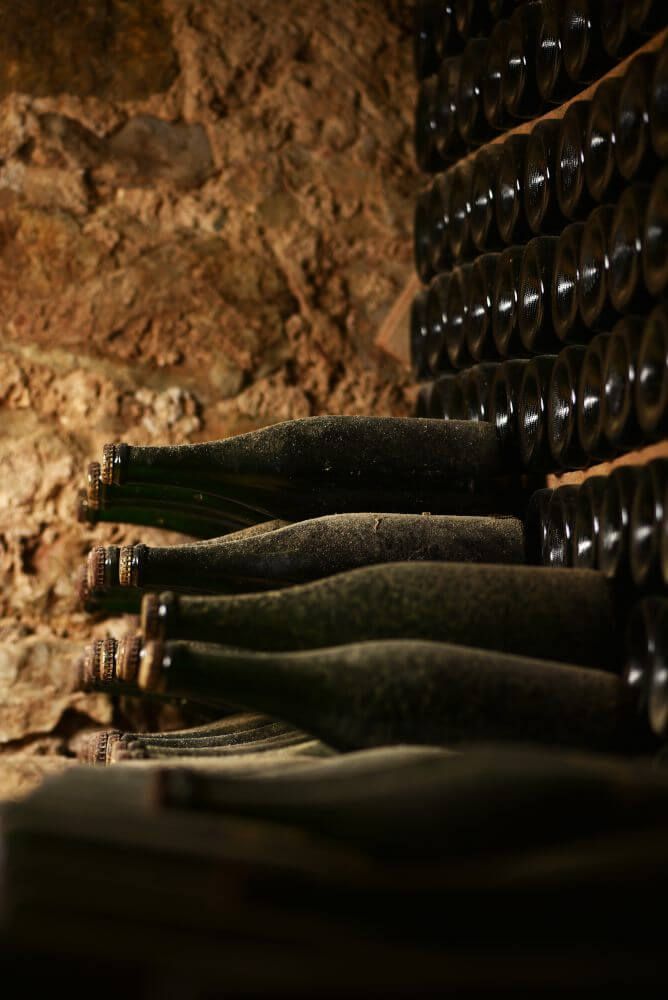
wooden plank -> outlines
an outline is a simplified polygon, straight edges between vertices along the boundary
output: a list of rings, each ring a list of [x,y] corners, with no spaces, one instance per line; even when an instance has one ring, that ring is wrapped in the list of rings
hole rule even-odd
[[[375,339],[375,345],[409,368],[410,363],[409,325],[410,307],[413,298],[421,286],[417,274],[412,274],[382,323]],[[591,98],[602,80],[613,78],[623,75],[631,61],[640,53],[658,51],[668,36],[668,29],[664,29],[651,38],[613,68],[603,77],[561,105],[532,120],[524,122],[490,140],[486,145],[493,145],[504,141],[509,135],[528,134],[539,121],[562,118],[571,103],[580,100]],[[458,161],[458,165],[472,159],[480,150],[475,149]],[[430,178],[425,177],[426,184]]]
[[[591,476],[608,475],[615,467],[627,465],[641,465],[657,458],[668,458],[668,440],[665,439],[659,442],[649,445],[643,448],[625,453],[608,462],[592,466],[586,469],[568,472],[558,475],[548,475],[547,480],[547,487],[556,488],[563,485],[579,485]]]

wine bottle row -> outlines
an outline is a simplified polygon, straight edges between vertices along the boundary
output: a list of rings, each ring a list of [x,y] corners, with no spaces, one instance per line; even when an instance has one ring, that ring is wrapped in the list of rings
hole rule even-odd
[[[538,539],[540,561],[547,566],[598,569],[609,578],[632,583],[636,588],[647,591],[660,590],[668,584],[668,460],[656,459],[642,466],[620,466],[606,476],[590,476],[581,486],[565,485],[555,490],[543,490],[534,495],[531,503],[534,539]]]
[[[492,422],[509,467],[548,471],[580,468],[609,459],[632,448],[661,439],[666,434],[668,397],[668,307],[657,305],[648,318],[629,316],[620,320],[610,333],[597,334],[588,345],[568,345],[557,355],[540,355],[534,358],[475,365],[455,375],[446,374],[421,387],[416,402],[415,416],[459,420]]]
[[[625,253],[631,234],[643,241],[646,280],[655,295],[666,286],[666,232],[665,209],[668,185],[668,168],[664,168],[647,180],[623,181],[616,188],[608,187],[601,195],[611,201],[595,205],[602,200],[583,197],[586,159],[567,150],[554,158],[555,170],[543,156],[550,133],[559,132],[572,121],[571,107],[561,122],[550,121],[536,127],[530,136],[513,136],[480,152],[472,163],[453,168],[440,176],[416,199],[414,245],[416,270],[424,284],[449,268],[474,260],[477,256],[542,237],[544,247],[550,247],[573,219],[572,237],[578,248],[585,234],[597,250],[604,238],[618,242],[617,254]],[[610,246],[613,276],[623,265],[615,257],[615,246]]]
[[[584,84],[594,83],[621,57],[645,40],[636,33],[610,30],[616,16],[619,29],[626,25],[622,2],[602,4],[600,12],[609,50],[595,44],[596,27],[581,0],[563,4],[531,2],[518,5],[511,17],[497,22],[490,38],[470,40],[461,55],[441,60],[437,70],[420,83],[415,116],[415,149],[418,165],[427,172],[436,172],[521,121],[539,115],[576,94]],[[593,100],[574,103],[563,138],[576,144],[563,147],[573,170],[576,150],[588,149],[592,161],[587,179],[599,191],[607,179],[604,170],[612,171],[614,156],[622,176],[630,176],[641,169],[643,157],[649,153],[648,131],[652,133],[655,151],[665,147],[665,91],[668,57],[665,49],[657,59],[654,53],[639,53],[623,76],[601,83]],[[537,144],[533,153],[539,164],[546,154]],[[543,143],[554,142],[554,133],[546,128]],[[560,6],[563,20],[554,17]],[[668,19],[664,11],[662,28]]]

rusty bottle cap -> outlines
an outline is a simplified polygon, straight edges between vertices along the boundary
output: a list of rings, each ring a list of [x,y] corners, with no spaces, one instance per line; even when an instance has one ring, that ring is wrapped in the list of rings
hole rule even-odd
[[[85,648],[83,656],[83,685],[88,688],[96,684],[100,679],[100,669],[103,640],[96,640]]]
[[[146,546],[140,544],[138,545],[123,546],[120,550],[118,577],[120,585],[124,587],[137,587],[141,586],[141,575],[142,556]]]
[[[99,546],[94,548],[89,552],[87,564],[87,583],[90,591],[101,590],[118,585],[119,575],[120,547],[116,546],[103,547]]]
[[[120,739],[121,735],[120,731],[116,730],[105,730],[91,735],[83,745],[78,755],[80,760],[90,765],[105,765],[111,762],[113,749]]]
[[[130,635],[124,637],[119,641],[116,654],[116,678],[121,682],[131,684],[135,684],[139,670],[142,641],[140,636]]]
[[[140,663],[138,677],[138,685],[142,690],[151,691],[158,691],[162,685],[162,675],[164,663],[164,644],[159,641],[152,641],[143,645],[140,652]]]
[[[116,679],[116,658],[118,642],[115,638],[110,637],[101,641],[100,666],[100,680],[104,683],[110,683]]]
[[[87,468],[87,488],[86,493],[89,507],[94,510],[99,510],[102,499],[102,490],[101,467],[99,462],[90,462]]]

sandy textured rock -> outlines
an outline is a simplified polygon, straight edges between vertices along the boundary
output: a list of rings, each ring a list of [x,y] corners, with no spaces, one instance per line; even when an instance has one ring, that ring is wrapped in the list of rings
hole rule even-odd
[[[409,8],[391,0],[369,0],[346,4],[312,0],[277,7],[274,1],[80,0],[72,3],[0,0],[3,29],[0,45],[0,657],[0,743],[23,759],[33,742],[57,733],[36,760],[70,752],[75,729],[110,721],[111,707],[101,699],[74,699],[61,692],[63,653],[99,634],[124,632],[127,622],[90,621],[76,609],[71,575],[92,541],[164,543],[177,536],[124,526],[101,526],[93,532],[73,523],[72,510],[85,467],[106,440],[122,438],[145,444],[221,437],[279,420],[327,412],[408,413],[410,393],[404,372],[373,346],[374,336],[411,270],[411,199],[417,181],[411,146],[413,103]],[[124,724],[178,724],[179,713],[122,705],[114,710]],[[39,777],[39,766],[19,764],[24,789]],[[17,781],[0,777],[0,798]]]

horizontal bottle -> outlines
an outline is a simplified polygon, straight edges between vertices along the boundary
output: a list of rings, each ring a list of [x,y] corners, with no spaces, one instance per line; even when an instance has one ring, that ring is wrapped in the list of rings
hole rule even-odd
[[[430,376],[431,370],[428,360],[428,334],[427,315],[426,311],[428,294],[426,290],[422,290],[412,299],[410,315],[410,345],[411,365],[414,377],[419,381]]]
[[[606,476],[589,476],[578,490],[574,528],[573,564],[576,568],[598,570],[598,556],[602,506],[605,498]]]
[[[546,565],[548,561],[547,554],[548,521],[549,507],[554,493],[554,489],[544,488],[534,492],[529,502],[525,523],[525,530],[527,554],[527,561],[533,565]]]
[[[463,52],[460,71],[457,99],[457,119],[458,129],[463,141],[472,146],[479,145],[490,136],[491,129],[485,118],[482,95],[483,82],[485,77],[489,50],[489,40],[480,38],[468,41]]]
[[[605,492],[601,509],[598,554],[598,567],[608,578],[626,581],[630,579],[629,546],[630,520],[633,498],[638,478],[638,468],[631,466],[621,466],[616,468],[606,477]]]
[[[590,103],[584,99],[571,103],[561,121],[555,161],[555,179],[557,200],[561,213],[565,218],[574,220],[585,217],[594,205],[585,184],[585,147]]]
[[[652,146],[650,132],[650,107],[652,80],[656,59],[654,53],[642,53],[634,58],[628,67],[622,79],[617,108],[614,152],[616,165],[620,175],[627,181],[639,176],[652,176],[656,168],[656,157]]]
[[[461,45],[454,23],[454,16],[451,5],[437,0],[418,0],[414,8],[413,35],[413,56],[415,72],[418,79],[423,79],[436,71],[442,58],[447,54],[458,51]]]
[[[479,251],[492,251],[502,248],[503,242],[497,228],[495,209],[496,184],[503,150],[497,145],[493,145],[479,151],[475,156],[471,174],[470,211],[470,229],[472,242]]]
[[[426,359],[430,372],[434,374],[450,370],[451,366],[448,354],[448,347],[446,339],[446,329],[448,317],[448,309],[447,305],[448,291],[451,280],[451,272],[445,272],[434,277],[428,286],[425,306],[426,340]]]
[[[559,105],[575,91],[575,85],[566,72],[563,59],[561,25],[564,0],[543,0],[541,20],[538,30],[536,44],[536,71],[537,89],[543,101]]]
[[[602,671],[436,643],[394,641],[279,654],[244,651],[203,643],[150,643],[144,648],[139,683],[146,690],[206,699],[206,694],[281,716],[340,750],[406,743],[445,744],[482,741],[533,742],[599,749],[628,749],[642,741],[636,719],[634,696],[621,680]]]
[[[434,142],[436,150],[443,164],[452,164],[467,153],[467,148],[460,135],[457,128],[456,105],[461,61],[459,57],[447,58],[442,62],[438,72],[438,83],[435,112],[436,126]]]
[[[617,116],[622,82],[619,77],[602,81],[597,88],[590,103],[584,150],[585,179],[589,193],[594,201],[599,202],[617,195],[621,182],[621,178],[617,171],[615,156]]]
[[[657,55],[651,89],[650,108],[650,131],[653,149],[658,157],[663,160],[668,159],[668,42],[664,41],[661,51]]]
[[[559,348],[559,343],[554,333],[551,311],[555,253],[558,240],[557,236],[539,236],[530,240],[523,251],[520,274],[518,313],[518,329],[522,344],[528,353],[545,353]]]
[[[520,340],[518,326],[519,288],[523,249],[521,244],[507,248],[499,256],[496,266],[492,309],[492,336],[499,357],[503,358],[515,356],[522,356],[525,352]]]
[[[436,147],[436,138],[438,125],[437,116],[437,109],[439,78],[434,74],[421,81],[419,88],[415,114],[414,137],[414,145],[416,160],[421,170],[431,173],[443,168],[444,163]]]
[[[454,375],[443,375],[435,380],[432,401],[432,409],[431,416],[440,419],[452,419],[459,420],[464,419],[464,405],[462,397],[461,388],[458,377]]]
[[[662,537],[666,513],[664,505],[668,486],[668,460],[657,459],[642,467],[635,486],[630,517],[630,565],[633,582],[638,587],[648,589],[662,585]]]
[[[490,396],[492,380],[498,367],[498,363],[480,363],[463,371],[459,377],[463,407],[463,419],[474,421],[490,421]]]
[[[629,25],[627,12],[628,6],[627,0],[606,0],[606,3],[599,5],[597,11],[600,17],[600,34],[604,51],[612,60],[617,60],[627,53],[637,41],[637,37]]]
[[[458,370],[465,367],[471,360],[467,349],[468,307],[468,298],[467,289],[472,265],[462,265],[454,268],[450,274],[446,293],[444,313],[444,342],[449,365],[453,369]]]
[[[429,190],[427,201],[427,223],[429,258],[432,273],[438,274],[452,265],[452,257],[449,246],[448,237],[450,226],[452,188],[456,173],[455,169],[449,169],[435,177]]]
[[[614,61],[603,48],[601,36],[601,16],[599,7],[595,0],[565,0],[562,17],[562,46],[564,66],[569,77],[574,81],[580,84],[593,82],[602,76]]]
[[[575,222],[565,227],[558,238],[555,251],[552,292],[552,320],[555,333],[559,340],[564,341],[579,338],[579,327],[578,299],[581,284],[580,255],[585,226],[584,222]]]
[[[643,437],[637,421],[634,401],[640,346],[644,329],[644,319],[638,316],[627,316],[618,321],[612,331],[606,348],[602,380],[603,388],[601,417],[604,433],[611,445],[620,450],[637,445]]]
[[[627,632],[628,664],[625,672],[628,686],[635,690],[639,711],[646,715],[651,731],[663,742],[668,734],[668,698],[666,668],[666,659],[668,652],[666,648],[667,602],[665,598],[649,597],[636,603],[629,617]]]
[[[654,309],[646,321],[639,348],[635,384],[635,409],[637,421],[645,435],[651,439],[658,439],[665,435],[668,424],[668,366],[666,360],[668,356],[668,307],[662,303]]]
[[[520,460],[519,403],[522,382],[528,360],[507,360],[496,367],[490,389],[489,400],[489,419],[496,430],[499,441],[506,455],[506,460],[511,466],[519,464]]]
[[[514,119],[529,119],[540,110],[541,100],[537,89],[536,68],[536,47],[541,20],[542,8],[540,2],[522,3],[513,13],[509,20],[509,31],[506,39],[505,60],[505,71],[503,75],[502,89],[505,108]]]
[[[458,263],[469,259],[474,255],[474,251],[471,233],[471,205],[470,201],[471,181],[471,168],[468,163],[463,166],[452,168],[450,172],[453,176],[450,192],[449,213],[449,224],[447,228],[447,240],[449,253],[451,260]]]
[[[662,0],[627,0],[626,6],[628,23],[632,29],[642,35],[652,34],[656,31],[666,27],[666,10]]]
[[[662,296],[668,286],[668,168],[663,168],[654,179],[647,205],[642,242],[642,266],[645,286],[652,296]]]
[[[523,188],[524,194],[524,212],[530,231],[535,234],[557,234],[562,229],[563,221],[556,197],[555,176],[556,155],[559,132],[559,122],[550,119],[537,123],[531,132],[527,144],[524,168]]]
[[[417,421],[411,418],[328,416],[289,421],[220,441],[171,447],[147,447],[122,444],[105,446],[102,478],[109,481],[190,483],[203,489],[214,488],[255,507],[264,518],[283,517],[293,520],[330,513],[373,509],[372,498],[376,496],[399,511],[422,510],[443,510],[474,479],[484,480],[504,471],[494,429],[455,421]]]
[[[643,279],[642,268],[642,241],[650,192],[649,184],[637,183],[627,188],[617,204],[611,225],[609,239],[609,275],[608,284],[610,301],[617,312],[625,312],[635,308],[644,308],[649,302]]]
[[[415,418],[434,418],[438,415],[435,411],[434,396],[434,382],[430,381],[420,386],[415,402],[414,411]]]
[[[546,544],[544,554],[545,565],[554,569],[562,569],[574,566],[575,527],[579,490],[576,486],[566,485],[555,490],[548,507],[547,516]]]
[[[482,86],[482,98],[484,115],[491,131],[503,132],[512,126],[513,121],[506,109],[503,98],[503,85],[506,68],[506,53],[510,29],[510,21],[505,18],[496,23],[490,37],[489,51]]]
[[[526,154],[528,146],[528,135],[512,135],[502,143],[502,155],[499,167],[495,203],[496,219],[498,231],[502,240],[507,244],[517,243],[529,238],[530,232],[524,213],[524,183]]]
[[[435,272],[432,263],[431,218],[429,211],[429,205],[432,191],[428,190],[421,193],[416,200],[414,213],[413,230],[413,241],[414,262],[417,274],[423,283],[429,283]]]
[[[548,432],[548,412],[550,399],[549,392],[552,374],[557,358],[553,355],[537,356],[530,360],[524,372],[520,389],[518,404],[519,447],[521,460],[524,467],[531,470],[544,470],[551,465]]]
[[[585,224],[580,247],[578,303],[580,318],[583,326],[588,330],[608,328],[617,317],[617,313],[609,299],[610,271],[610,238],[615,215],[615,205],[600,205],[591,212]]]
[[[255,757],[279,753],[291,757],[295,754],[308,756],[309,752],[319,746],[319,742],[293,727],[287,727],[285,732],[263,737],[259,734],[235,745],[211,745],[207,744],[174,748],[153,745],[137,740],[128,745],[127,749],[115,751],[116,760],[161,760],[173,767],[182,761],[186,763],[202,761],[215,763],[221,760],[246,759],[251,755]]]
[[[525,561],[522,522],[514,518],[443,517],[428,515],[345,514],[314,519],[236,543],[222,542],[164,547],[130,546],[121,549],[118,579],[121,585],[151,589],[180,589],[184,587],[208,593],[258,590],[312,580],[362,566],[388,562],[436,560],[519,563]]]
[[[614,597],[607,580],[597,574],[555,574],[541,567],[448,563],[402,563],[362,568],[296,587],[259,594],[213,597],[145,596],[142,606],[142,633],[145,638],[192,638],[264,649],[304,649],[371,639],[416,638],[456,643],[592,665],[617,663]]]
[[[604,375],[606,357],[610,341],[610,334],[598,334],[588,346],[583,361],[577,391],[577,435],[582,448],[590,461],[604,461],[613,457],[617,450],[606,437],[604,429],[604,411],[603,400],[605,388]]]
[[[547,426],[550,451],[554,464],[558,467],[569,469],[583,468],[588,462],[577,433],[577,393],[580,375],[586,351],[583,346],[571,345],[560,352],[555,363],[550,380]]]
[[[492,324],[493,320],[494,290],[498,262],[500,257],[499,253],[486,253],[479,256],[472,262],[468,278],[468,302],[466,318],[466,345],[469,356],[476,362],[499,356],[493,338]]]

